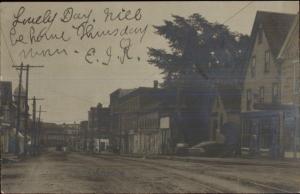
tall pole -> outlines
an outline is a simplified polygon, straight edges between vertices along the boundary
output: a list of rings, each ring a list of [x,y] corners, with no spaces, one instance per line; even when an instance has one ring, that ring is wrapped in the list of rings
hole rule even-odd
[[[20,129],[20,123],[21,123],[20,119],[22,118],[20,118],[21,112],[20,114],[21,110],[21,101],[20,103],[21,99],[21,94],[22,80],[23,64],[22,62],[21,65],[19,76],[19,80],[18,93],[17,101],[18,99],[17,104],[17,122],[16,126],[15,141],[15,155],[18,155],[19,153],[19,137],[18,137]]]
[[[20,85],[22,78],[22,71],[25,70],[26,70],[26,95],[24,96],[25,100],[25,105],[24,124],[24,155],[26,155],[28,150],[27,141],[27,135],[29,130],[28,125],[29,115],[28,94],[29,76],[29,72],[30,68],[40,68],[45,66],[32,66],[27,64],[25,67],[22,62],[20,66],[11,66],[21,71],[20,72],[19,88],[18,103],[18,110],[17,123],[17,127],[16,134],[19,132],[20,128],[20,121],[21,117],[20,108],[20,95],[21,89]],[[17,134],[16,136],[16,143],[17,149],[19,148],[19,142]],[[16,150],[16,152],[20,152],[18,151],[20,150]]]
[[[41,124],[41,114],[42,112],[46,112],[47,111],[42,111],[41,106],[40,104],[39,109],[39,113],[37,127],[37,143],[38,151],[40,151],[41,139],[41,137],[40,139],[42,129]]]
[[[32,140],[32,151],[34,156],[36,153],[36,99],[34,95],[33,100],[33,110],[32,117],[33,121],[32,126],[32,136],[31,134]]]
[[[27,140],[28,142],[27,138],[28,128],[29,112],[28,97],[28,92],[29,76],[29,65],[26,65],[26,87],[25,92],[26,90],[25,101],[25,114],[24,131],[24,156],[28,155],[27,154]]]
[[[37,139],[38,141],[37,140],[38,146],[39,149],[40,147],[40,134],[41,130],[40,125],[41,119],[40,121],[41,117],[41,106],[40,104],[39,109],[38,123],[37,127],[38,125],[37,130],[38,130],[37,133]]]
[[[29,100],[33,100],[32,109],[32,120],[33,120],[31,128],[31,145],[32,155],[35,155],[36,154],[37,138],[37,127],[36,110],[36,101],[39,100],[45,100],[42,98],[36,98],[35,96],[31,99],[27,99]]]

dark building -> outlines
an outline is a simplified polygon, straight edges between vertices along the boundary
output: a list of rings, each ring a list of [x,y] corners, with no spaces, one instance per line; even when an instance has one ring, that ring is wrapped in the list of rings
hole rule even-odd
[[[80,145],[80,150],[85,151],[87,151],[88,133],[87,135],[88,129],[88,121],[81,121],[80,124],[79,129]]]
[[[218,96],[217,90],[208,81],[198,78],[199,84],[194,85],[184,84],[177,85],[173,87],[163,88],[158,88],[156,82],[153,88],[141,87],[136,89],[126,90],[118,89],[110,95],[111,105],[110,103],[111,115],[111,125],[114,136],[114,146],[122,152],[127,153],[140,153],[169,154],[174,153],[177,145],[181,143],[187,144],[191,146],[203,141],[210,140],[210,135],[211,119],[213,108],[214,99]]]
[[[43,123],[43,140],[44,146],[48,147],[65,146],[67,145],[67,134],[63,127],[54,123]]]
[[[1,145],[1,153],[6,153],[12,151],[12,147],[13,131],[14,122],[15,122],[13,115],[14,113],[13,109],[12,96],[12,83],[7,81],[0,81],[0,125]]]
[[[107,150],[109,145],[110,133],[110,111],[108,107],[103,107],[101,103],[100,103],[95,107],[91,107],[88,113],[88,137],[89,141],[88,142],[89,146],[89,150],[99,151],[102,150]]]
[[[12,110],[12,105],[13,107],[12,100],[12,83],[7,81],[1,81],[0,84],[0,113],[1,123],[4,124],[12,126],[13,125]]]

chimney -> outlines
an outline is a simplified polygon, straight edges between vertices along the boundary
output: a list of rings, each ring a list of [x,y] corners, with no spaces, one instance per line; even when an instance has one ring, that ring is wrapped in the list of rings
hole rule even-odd
[[[154,80],[153,85],[154,83],[154,88],[158,88],[158,81],[156,80]]]

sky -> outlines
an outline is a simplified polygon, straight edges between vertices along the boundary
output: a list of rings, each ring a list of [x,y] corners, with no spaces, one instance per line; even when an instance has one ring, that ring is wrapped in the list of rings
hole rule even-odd
[[[209,22],[225,23],[231,30],[245,34],[250,34],[256,12],[260,10],[276,12],[293,13],[299,12],[299,2],[262,1],[252,2],[247,1],[233,2],[203,2],[55,2],[36,3],[32,2],[23,3],[19,2],[9,3],[1,3],[1,80],[13,81],[13,87],[17,87],[18,79],[18,72],[11,66],[20,64],[41,65],[45,67],[31,69],[29,75],[29,97],[36,96],[45,100],[37,102],[47,112],[43,114],[42,119],[48,122],[64,123],[78,122],[82,120],[86,120],[89,108],[100,102],[105,106],[109,106],[109,94],[119,88],[135,88],[141,86],[152,87],[154,80],[162,81],[161,70],[147,63],[147,47],[168,49],[168,45],[164,38],[154,33],[153,25],[162,25],[165,20],[171,20],[173,14],[186,17],[194,13],[202,14]],[[127,26],[133,30],[136,29],[136,34],[99,37],[92,39],[87,36],[81,37],[84,27],[84,23],[87,19],[92,28],[94,32],[108,29],[112,31],[118,28],[118,33]],[[62,53],[51,56],[40,56],[24,58],[21,53],[30,51],[30,48],[34,51],[64,49],[67,54]],[[51,34],[63,35],[64,42],[60,39],[48,40],[34,41],[40,31],[47,32],[47,37]],[[44,18],[44,24],[28,23],[28,18],[34,18],[38,23]],[[129,55],[130,59],[125,58],[124,63],[120,62],[125,53]],[[21,35],[24,43],[16,41]],[[119,18],[114,19],[120,11],[122,13]],[[128,14],[128,19],[123,19],[124,13]],[[108,60],[111,55],[109,65],[104,65]],[[51,18],[55,17],[51,26]],[[40,20],[36,20],[40,14]],[[23,12],[20,8],[24,6]],[[24,25],[19,22],[24,21]]]

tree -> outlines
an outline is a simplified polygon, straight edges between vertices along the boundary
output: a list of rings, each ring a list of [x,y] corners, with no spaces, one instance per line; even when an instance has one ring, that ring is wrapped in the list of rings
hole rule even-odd
[[[241,76],[244,69],[246,56],[246,52],[249,41],[249,37],[240,33],[232,32],[223,24],[209,22],[202,16],[198,14],[194,14],[186,18],[172,14],[173,21],[164,21],[164,25],[158,26],[154,26],[157,34],[162,36],[167,39],[170,49],[170,53],[163,49],[149,48],[148,53],[149,57],[148,62],[163,70],[164,78],[163,86],[169,86],[181,80],[191,79],[193,74],[198,74],[207,79],[211,79],[218,82],[224,82],[226,78],[230,78],[230,81],[234,77],[241,81]]]

